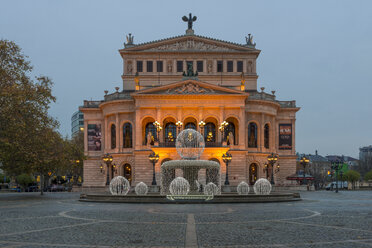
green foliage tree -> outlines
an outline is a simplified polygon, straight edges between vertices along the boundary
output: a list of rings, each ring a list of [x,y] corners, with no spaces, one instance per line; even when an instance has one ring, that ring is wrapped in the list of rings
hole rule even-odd
[[[24,190],[30,183],[34,182],[34,178],[28,174],[24,174],[26,173],[20,175],[19,174],[16,178],[18,185],[19,183]]]
[[[358,180],[359,182],[360,177],[360,173],[356,171],[352,170],[347,171],[344,175],[344,179],[347,180],[347,181],[352,183],[352,189],[355,189],[355,184]]]
[[[0,183],[9,183],[10,182],[10,178],[8,177],[4,177],[6,176],[4,174],[0,174]],[[5,178],[5,181],[4,179]]]
[[[365,181],[369,181],[372,180],[372,170],[371,170],[365,174],[364,179]]]
[[[34,81],[30,76],[32,69],[30,63],[22,53],[20,48],[13,42],[5,40],[0,40],[0,160],[2,163],[2,168],[9,175],[18,175],[24,173],[29,173],[33,171],[33,167],[39,160],[38,156],[39,152],[35,149],[40,145],[36,143],[41,140],[37,137],[47,129],[54,129],[58,125],[56,121],[48,115],[48,111],[50,103],[55,102],[55,97],[51,94],[52,81],[46,77],[37,77]]]

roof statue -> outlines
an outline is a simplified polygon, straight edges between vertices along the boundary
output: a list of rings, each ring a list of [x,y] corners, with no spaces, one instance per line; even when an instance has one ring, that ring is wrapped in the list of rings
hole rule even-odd
[[[188,22],[188,29],[186,30],[186,34],[193,34],[193,28],[192,30],[193,22],[194,22],[198,19],[197,18],[196,16],[193,16],[193,18],[191,13],[189,13],[189,17],[185,16],[182,17],[182,19],[184,22]]]
[[[124,44],[125,47],[129,47],[134,45],[133,40],[134,42],[134,35],[133,37],[131,33],[128,33],[130,34],[126,36],[126,38],[127,42],[125,43]]]
[[[248,37],[244,37],[246,38],[246,46],[253,48],[255,48],[256,44],[257,43],[253,43],[253,35],[249,34],[248,33]]]

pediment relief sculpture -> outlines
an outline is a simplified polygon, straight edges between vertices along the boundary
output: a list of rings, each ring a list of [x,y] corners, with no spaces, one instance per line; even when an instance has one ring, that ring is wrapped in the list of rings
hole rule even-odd
[[[214,90],[201,87],[197,84],[192,83],[189,83],[185,84],[181,85],[183,86],[168,89],[166,92],[168,94],[203,94],[214,93]]]
[[[226,48],[228,47],[218,46],[213,44],[209,44],[201,41],[197,41],[193,39],[189,39],[189,40],[177,42],[176,43],[168,44],[149,49],[149,50],[146,51],[185,51],[189,50],[208,51],[235,51],[234,49]]]

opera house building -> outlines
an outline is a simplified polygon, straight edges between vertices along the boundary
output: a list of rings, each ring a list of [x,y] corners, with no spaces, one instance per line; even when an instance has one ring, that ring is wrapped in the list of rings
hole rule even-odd
[[[87,101],[79,108],[84,115],[85,154],[84,169],[84,188],[104,188],[113,177],[119,175],[126,177],[133,186],[142,181],[148,185],[156,183],[160,185],[160,165],[166,161],[180,159],[175,147],[175,143],[178,133],[189,128],[199,131],[204,138],[205,146],[201,159],[217,161],[220,165],[222,186],[228,178],[228,184],[233,187],[243,181],[253,185],[258,178],[267,178],[274,182],[276,186],[284,186],[292,184],[286,178],[296,172],[295,127],[296,113],[299,109],[294,101],[281,101],[276,98],[275,91],[265,92],[265,88],[259,86],[257,71],[257,60],[261,51],[257,49],[252,36],[242,37],[242,44],[196,35],[189,21],[189,27],[183,35],[137,44],[133,36],[129,34],[123,47],[118,51],[123,61],[122,85],[111,92],[106,91],[101,100]],[[230,157],[227,167],[223,158],[227,153]],[[156,160],[148,160],[151,154],[156,156]],[[268,158],[275,156],[274,165]],[[228,167],[228,177],[225,176]]]

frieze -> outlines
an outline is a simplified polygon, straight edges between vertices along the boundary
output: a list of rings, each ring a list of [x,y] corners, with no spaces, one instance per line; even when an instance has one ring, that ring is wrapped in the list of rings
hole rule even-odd
[[[189,50],[208,51],[235,51],[234,49],[226,48],[228,47],[219,46],[211,44],[208,44],[204,42],[198,41],[192,40],[194,39],[189,39],[189,40],[178,42],[172,44],[168,44],[153,48],[152,48],[146,51],[185,51]]]
[[[214,93],[214,90],[201,87],[197,84],[192,83],[189,83],[185,84],[181,85],[183,86],[168,89],[166,92],[166,94],[206,94]]]

